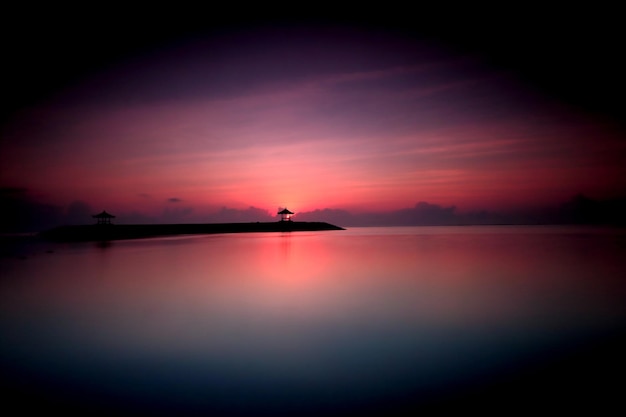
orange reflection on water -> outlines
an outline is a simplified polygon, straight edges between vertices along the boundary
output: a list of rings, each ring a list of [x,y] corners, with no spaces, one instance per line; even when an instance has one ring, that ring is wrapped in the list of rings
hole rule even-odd
[[[325,322],[342,323],[381,322],[463,326],[473,324],[483,325],[534,320],[561,322],[572,318],[620,314],[625,287],[617,281],[624,271],[619,246],[582,235],[536,234],[504,229],[419,228],[379,237],[374,231],[344,232],[263,233],[115,242],[107,249],[84,245],[58,247],[54,252],[16,261],[2,287],[2,308],[7,317],[22,312],[41,313],[83,319],[85,325],[106,328],[119,334],[134,334],[162,338],[177,334],[184,338],[197,327],[227,332],[228,326],[247,326],[264,330]]]
[[[46,371],[62,364],[58,376],[74,378],[75,367],[89,384],[99,380],[115,393],[121,381],[131,381],[122,391],[131,386],[136,375],[147,375],[145,387],[152,387],[155,369],[164,391],[149,396],[151,402],[169,396],[182,380],[182,391],[196,390],[211,405],[223,397],[214,387],[236,387],[233,395],[239,398],[252,391],[265,394],[268,387],[290,399],[294,389],[316,400],[330,393],[354,393],[368,399],[374,392],[384,396],[389,387],[403,391],[408,378],[418,388],[433,381],[453,381],[499,367],[503,360],[516,365],[522,349],[530,357],[552,339],[568,347],[571,333],[587,339],[589,330],[607,328],[624,320],[624,241],[592,234],[566,234],[502,228],[390,228],[317,233],[219,235],[116,242],[103,249],[92,245],[60,245],[51,253],[43,252],[24,260],[0,260],[4,274],[0,294],[0,330],[7,362],[40,363]],[[77,368],[75,358],[84,358]]]

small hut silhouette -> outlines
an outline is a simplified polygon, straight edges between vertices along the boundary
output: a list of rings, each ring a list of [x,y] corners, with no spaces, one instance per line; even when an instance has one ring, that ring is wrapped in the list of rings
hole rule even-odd
[[[92,216],[92,217],[97,219],[97,224],[100,225],[108,225],[112,224],[111,221],[112,218],[115,218],[115,216],[110,214],[105,211],[103,211],[100,213]]]
[[[291,216],[295,213],[293,213],[286,208],[281,211],[280,210],[277,214],[281,215],[281,221],[292,221],[291,218]]]

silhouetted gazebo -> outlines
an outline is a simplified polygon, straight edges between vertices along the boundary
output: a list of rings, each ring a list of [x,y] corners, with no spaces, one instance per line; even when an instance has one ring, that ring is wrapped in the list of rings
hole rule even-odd
[[[92,217],[97,219],[97,224],[100,225],[104,225],[111,224],[111,219],[116,217],[115,216],[110,214],[105,211],[103,211],[100,213],[92,216]]]
[[[295,213],[293,213],[286,208],[281,211],[280,210],[277,214],[281,215],[281,221],[291,221],[291,216]]]

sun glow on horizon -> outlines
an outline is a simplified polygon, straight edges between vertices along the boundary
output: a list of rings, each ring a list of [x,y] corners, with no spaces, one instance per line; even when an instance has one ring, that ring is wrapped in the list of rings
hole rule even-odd
[[[291,207],[303,213],[327,208],[357,212],[384,212],[413,207],[421,201],[464,209],[515,208],[559,203],[579,193],[603,198],[626,193],[626,177],[621,161],[626,153],[626,144],[609,126],[582,116],[521,86],[515,79],[470,57],[426,53],[415,43],[387,37],[370,51],[352,47],[375,35],[361,33],[329,44],[327,39],[312,37],[302,44],[279,48],[263,39],[250,40],[246,50],[266,51],[262,59],[254,54],[242,58],[220,50],[213,60],[202,58],[210,51],[192,42],[185,51],[182,68],[165,52],[137,61],[134,66],[112,67],[105,76],[87,78],[60,95],[21,113],[5,129],[0,156],[3,185],[26,189],[46,203],[65,207],[75,201],[155,216],[201,216],[228,208],[246,210],[251,207],[272,213],[276,207]],[[323,63],[323,70],[313,71],[306,64]]]

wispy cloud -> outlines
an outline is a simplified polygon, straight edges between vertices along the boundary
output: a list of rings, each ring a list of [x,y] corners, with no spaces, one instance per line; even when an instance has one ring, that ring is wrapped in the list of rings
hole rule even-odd
[[[194,67],[166,62],[161,69],[142,64],[126,73],[118,69],[108,81],[100,79],[75,97],[37,107],[5,131],[0,158],[3,182],[45,191],[53,201],[72,201],[77,198],[91,202],[124,201],[126,205],[149,206],[154,212],[173,205],[194,207],[227,205],[238,208],[287,206],[314,209],[323,205],[335,207],[407,207],[421,200],[445,204],[457,204],[540,198],[556,193],[592,190],[626,190],[623,172],[625,149],[623,142],[601,127],[523,89],[505,74],[482,67],[478,62],[464,57],[416,59],[353,59],[353,50],[345,50],[346,65],[333,61],[318,63],[300,53],[296,55],[312,66],[325,64],[324,71],[313,71],[297,60],[288,61],[299,69],[292,71],[282,61],[269,64],[258,55],[250,59],[225,53],[223,69],[206,59]],[[137,67],[147,71],[143,80]],[[228,84],[220,88],[216,79]]]

